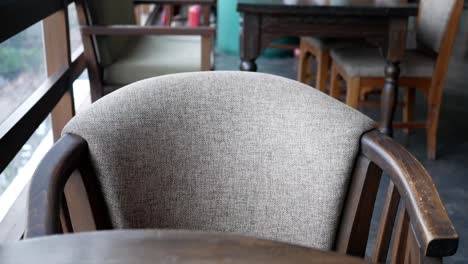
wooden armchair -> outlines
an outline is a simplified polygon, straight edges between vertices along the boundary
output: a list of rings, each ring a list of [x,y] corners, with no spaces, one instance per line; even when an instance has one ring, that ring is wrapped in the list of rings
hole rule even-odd
[[[458,237],[429,175],[417,160],[404,148],[376,130],[375,123],[364,115],[318,91],[298,82],[267,74],[238,72],[208,72],[179,74],[148,79],[128,86],[103,98],[75,117],[64,130],[63,136],[45,157],[34,174],[30,191],[26,238],[62,233],[62,226],[72,233],[90,229],[161,228],[230,232],[292,243],[364,257],[376,197],[383,171],[391,179],[386,205],[383,210],[372,260],[384,263],[390,248],[392,261],[396,263],[423,263],[436,262],[455,253],[458,245]],[[87,197],[86,203],[91,208],[88,216],[75,199],[63,198],[64,188],[71,173],[80,172],[84,189],[72,192],[75,198]],[[84,219],[93,220],[92,228],[80,226]],[[391,239],[397,213],[398,217],[392,246]],[[68,215],[78,216],[69,220]]]
[[[147,78],[162,75],[182,72],[207,71],[213,69],[212,52],[213,39],[215,34],[215,28],[204,26],[195,28],[154,26],[137,26],[133,11],[133,2],[126,0],[77,0],[76,4],[82,35],[91,86],[91,96],[93,101],[127,84]],[[135,4],[147,3],[162,4],[172,2],[165,0],[150,0],[146,1],[138,0]],[[182,4],[208,4],[208,1],[199,0],[178,1]]]
[[[400,86],[405,89],[405,107],[403,113],[403,123],[395,124],[396,127],[408,129],[425,128],[427,132],[427,151],[429,159],[436,159],[436,146],[437,132],[444,85],[454,41],[463,8],[463,0],[449,0],[445,1],[435,0],[424,0],[419,5],[419,13],[417,21],[417,40],[419,48],[415,50],[408,50],[401,64]],[[358,108],[360,101],[360,94],[365,94],[366,90],[379,89],[384,86],[385,80],[383,75],[386,62],[377,48],[347,47],[343,48],[332,49],[331,56],[333,60],[331,74],[331,87],[330,95],[336,98],[340,98],[339,78],[345,79],[347,85],[346,90],[346,103],[353,108]],[[414,122],[415,91],[420,91],[426,98],[428,103],[427,118],[426,122]]]

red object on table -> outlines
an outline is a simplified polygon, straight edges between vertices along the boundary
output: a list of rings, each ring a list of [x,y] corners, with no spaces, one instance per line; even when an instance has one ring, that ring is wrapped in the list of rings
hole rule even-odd
[[[199,5],[193,5],[191,6],[190,6],[188,14],[188,26],[191,27],[196,27],[200,25],[201,6]]]

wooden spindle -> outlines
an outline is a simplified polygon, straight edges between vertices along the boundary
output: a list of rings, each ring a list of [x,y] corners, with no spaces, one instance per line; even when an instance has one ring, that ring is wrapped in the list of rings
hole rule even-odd
[[[393,182],[390,182],[388,188],[385,203],[380,220],[379,225],[378,233],[377,234],[375,247],[371,258],[373,263],[385,263],[387,258],[388,253],[394,225],[397,212],[398,212],[398,205],[400,200],[400,196]]]
[[[399,264],[404,263],[405,259],[406,248],[408,237],[409,221],[409,217],[407,211],[403,205],[399,214],[397,227],[396,230],[392,252],[391,263]]]
[[[364,257],[367,244],[370,226],[373,210],[382,172],[380,168],[363,156],[359,156],[357,160],[357,164],[354,170],[347,201],[344,208],[345,208],[338,236],[336,248],[338,252],[359,257]]]

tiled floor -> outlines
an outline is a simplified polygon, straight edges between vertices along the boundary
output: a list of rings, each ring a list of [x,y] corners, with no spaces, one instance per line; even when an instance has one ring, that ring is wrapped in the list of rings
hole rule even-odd
[[[426,142],[424,130],[417,131],[409,136],[396,132],[396,139],[407,147],[423,164],[431,174],[453,222],[460,236],[460,242],[457,254],[446,259],[446,263],[468,263],[468,60],[463,47],[468,47],[468,42],[463,34],[459,34],[449,69],[447,82],[445,88],[440,120],[440,124],[438,140],[438,159],[432,162],[426,158]],[[260,72],[270,73],[290,78],[296,80],[297,70],[297,59],[291,58],[278,58],[274,59],[260,58],[257,63]],[[238,70],[239,57],[218,53],[216,57],[216,70]],[[425,105],[424,98],[417,97],[417,116],[425,118]],[[365,113],[375,118],[379,117],[379,109],[364,109]],[[382,207],[384,188],[377,200],[377,208]],[[372,228],[371,239],[375,234],[375,223]]]

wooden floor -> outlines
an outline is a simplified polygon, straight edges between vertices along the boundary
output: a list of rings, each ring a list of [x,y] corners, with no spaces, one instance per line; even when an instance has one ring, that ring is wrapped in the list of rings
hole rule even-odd
[[[445,263],[468,263],[468,37],[461,33],[458,37],[449,70],[445,88],[442,106],[438,143],[438,157],[436,161],[429,161],[426,156],[426,139],[424,130],[417,131],[409,136],[397,131],[396,138],[400,143],[405,145],[423,164],[432,175],[448,211],[460,236],[459,250],[455,256],[447,258]],[[259,71],[278,75],[293,79],[297,77],[297,58],[259,58],[258,63]],[[237,70],[239,63],[238,57],[217,52],[215,60],[216,70]],[[423,98],[419,96],[417,100],[417,114],[421,119],[425,117],[425,107]],[[375,119],[379,119],[379,109],[374,108],[360,109]],[[383,188],[377,202],[377,208],[382,207],[383,197],[386,187]],[[375,224],[370,235],[371,240],[375,235]]]

